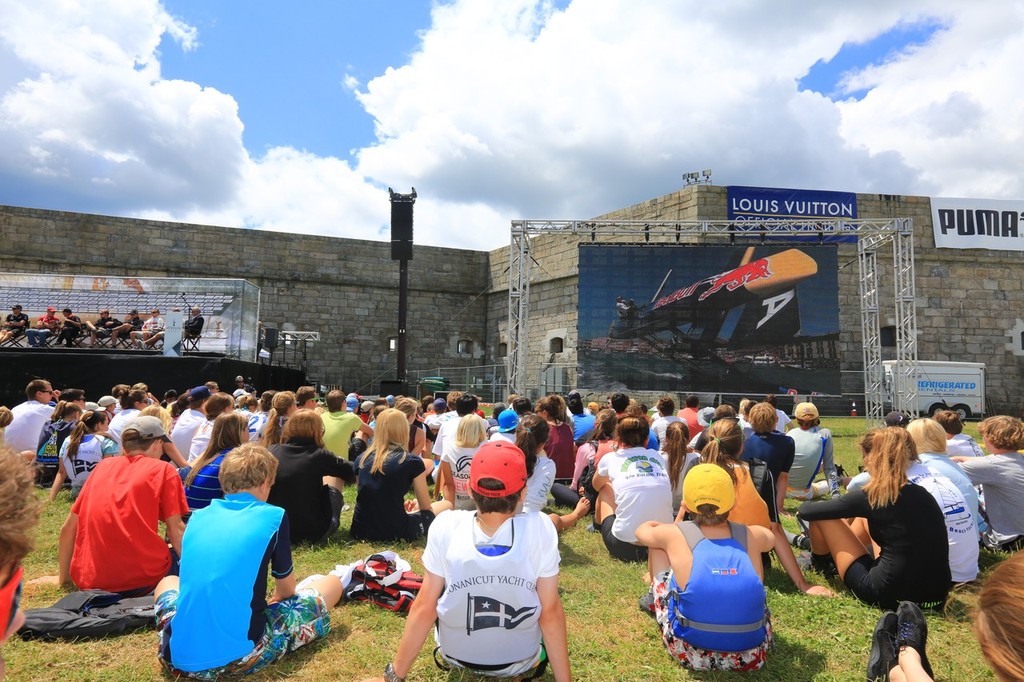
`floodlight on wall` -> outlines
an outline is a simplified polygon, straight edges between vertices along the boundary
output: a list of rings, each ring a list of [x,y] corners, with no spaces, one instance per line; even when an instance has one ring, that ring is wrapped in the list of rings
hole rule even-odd
[[[696,184],[710,184],[712,172],[711,169],[706,169],[702,171],[696,171],[685,173],[682,176],[684,182],[684,186],[688,186]]]

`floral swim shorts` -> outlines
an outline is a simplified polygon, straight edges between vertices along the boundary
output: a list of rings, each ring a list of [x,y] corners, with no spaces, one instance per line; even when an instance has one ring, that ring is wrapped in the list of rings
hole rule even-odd
[[[765,641],[758,646],[744,651],[734,652],[725,652],[709,650],[693,646],[675,635],[669,615],[668,598],[669,583],[671,572],[666,570],[656,575],[652,587],[655,598],[654,608],[657,621],[662,631],[663,640],[670,655],[682,665],[693,670],[753,671],[762,668],[766,661],[768,651],[773,643],[773,632],[770,618],[767,618]]]
[[[211,680],[226,674],[248,674],[258,671],[287,654],[330,633],[330,614],[323,596],[313,588],[304,588],[288,599],[268,605],[264,610],[266,625],[263,637],[249,654],[223,666],[202,671],[188,672],[178,670],[161,657],[162,666],[173,676],[204,680]],[[163,638],[169,635],[166,628],[177,611],[178,590],[170,590],[160,595],[156,603],[157,628],[160,639],[160,651],[164,651]]]

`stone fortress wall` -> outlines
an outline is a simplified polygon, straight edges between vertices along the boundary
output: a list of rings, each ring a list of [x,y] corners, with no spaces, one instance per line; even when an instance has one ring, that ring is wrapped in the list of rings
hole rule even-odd
[[[390,260],[389,243],[152,221],[26,208],[0,207],[0,231],[6,247],[0,255],[0,271],[48,274],[241,278],[261,287],[261,318],[266,325],[321,333],[321,342],[309,345],[308,374],[323,384],[342,384],[346,390],[374,393],[380,379],[394,379],[395,354],[389,351],[389,339],[397,334],[398,265]],[[1024,286],[1020,275],[1021,253],[1010,251],[935,249],[929,201],[926,197],[858,194],[859,218],[910,217],[914,225],[919,359],[986,362],[990,411],[1018,414],[1024,401],[1017,393],[1024,382]],[[509,248],[484,252],[417,246],[410,263],[409,371],[504,364],[507,350]],[[591,236],[543,235],[533,240],[527,380],[531,393],[568,389],[574,385],[577,341],[578,245]],[[860,304],[856,244],[839,245],[842,393],[853,399],[863,390]],[[596,218],[602,220],[725,220],[727,212],[725,187],[694,185]],[[893,292],[891,259],[884,250],[879,256],[883,292]],[[880,296],[882,326],[896,324],[892,294]],[[638,239],[618,237],[599,240],[632,243]],[[470,343],[460,353],[459,341]],[[894,351],[883,347],[883,357]]]
[[[1024,289],[1020,273],[1021,251],[935,249],[930,202],[927,197],[871,194],[857,194],[858,217],[864,219],[905,217],[913,219],[919,360],[982,362],[986,364],[988,412],[1018,414],[1024,404],[1019,388],[1024,385]],[[543,235],[534,238],[531,248],[535,260],[531,273],[528,381],[543,389],[545,367],[553,362],[575,367],[576,349],[578,246],[582,238],[565,235]],[[852,400],[863,393],[860,296],[856,244],[839,244],[840,345],[843,395]],[[725,187],[692,185],[682,190],[600,216],[594,220],[651,221],[727,220],[727,191]],[[508,247],[490,252],[491,280],[495,283],[488,300],[488,352],[499,352],[499,343],[507,341],[508,281]],[[891,249],[882,249],[878,256],[881,284],[879,300],[881,327],[896,325]],[[563,353],[551,354],[548,339],[565,331]],[[883,348],[883,359],[895,358],[895,348]],[[598,241],[641,241],[636,239],[598,237]]]
[[[0,207],[0,232],[5,247],[0,255],[0,272],[155,277],[237,278],[248,280],[262,289],[260,317],[266,326],[321,333],[321,340],[308,346],[308,375],[323,384],[342,384],[346,390],[375,394],[380,379],[394,380],[395,352],[389,352],[388,338],[397,336],[398,263],[390,260],[390,243],[152,221],[14,207]],[[483,362],[487,310],[482,292],[487,288],[488,253],[418,246],[410,263],[410,292],[407,336],[409,368],[469,366]],[[458,353],[458,340],[471,341],[470,353]]]

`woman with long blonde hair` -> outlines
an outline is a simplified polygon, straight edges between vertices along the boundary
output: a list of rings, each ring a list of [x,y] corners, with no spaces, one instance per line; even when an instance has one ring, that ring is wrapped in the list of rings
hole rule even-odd
[[[370,541],[390,542],[398,540],[414,540],[425,535],[435,515],[452,507],[447,501],[431,503],[423,459],[410,453],[408,447],[410,433],[408,415],[399,409],[387,408],[380,412],[376,419],[374,440],[357,462],[358,493],[350,532],[353,538]],[[415,501],[404,502],[404,498],[411,488],[415,496]]]
[[[944,604],[951,585],[948,542],[944,515],[937,502],[925,488],[910,482],[907,473],[916,455],[916,447],[909,433],[902,427],[869,430],[858,442],[870,480],[863,488],[826,501],[807,501],[800,506],[799,515],[811,524],[808,533],[811,542],[812,566],[824,572],[835,572],[853,593],[864,602],[887,609],[895,609],[901,601],[914,601],[923,608],[938,608]]]
[[[470,465],[474,455],[487,438],[487,425],[475,412],[460,417],[454,438],[445,443],[439,466],[441,484],[444,491],[444,499],[456,509],[471,510],[475,508],[469,489]]]
[[[243,413],[228,412],[220,414],[214,421],[210,439],[205,450],[196,460],[184,478],[185,492],[190,511],[207,507],[213,499],[223,499],[223,493],[218,476],[221,462],[226,454],[243,443],[248,442],[247,419]]]

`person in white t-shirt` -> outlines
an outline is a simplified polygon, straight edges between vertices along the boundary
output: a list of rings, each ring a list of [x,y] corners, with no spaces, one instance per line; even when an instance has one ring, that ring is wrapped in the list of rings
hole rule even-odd
[[[197,431],[206,419],[204,409],[205,402],[209,399],[212,394],[209,388],[205,386],[197,386],[189,391],[189,409],[181,414],[174,426],[170,434],[171,439],[178,451],[184,454],[190,452],[192,440]]]
[[[440,461],[440,477],[444,492],[444,499],[452,504],[455,509],[469,510],[474,509],[469,487],[470,465],[475,454],[486,439],[486,424],[474,414],[467,414],[454,423],[457,427],[455,434],[448,440]]]
[[[647,561],[647,547],[637,544],[635,529],[647,521],[672,522],[672,492],[664,457],[658,451],[645,449],[650,430],[646,419],[626,416],[618,420],[615,437],[620,449],[609,452],[600,459],[592,484],[599,493],[595,512],[595,526],[600,528],[605,545],[613,557],[623,561]]]
[[[190,465],[198,459],[205,451],[210,441],[213,429],[214,422],[219,415],[233,412],[234,402],[230,395],[223,393],[214,393],[204,404],[205,419],[200,424],[192,438],[190,448],[187,455],[187,460]]]
[[[472,415],[482,422],[485,436],[488,425],[486,421],[475,413],[479,405],[478,399],[470,394],[460,394],[454,401],[454,413],[449,412],[439,418],[436,439],[432,448],[432,454],[438,457],[443,455],[447,444],[455,435],[460,419],[468,415]]]
[[[547,506],[549,494],[554,483],[556,467],[554,461],[550,459],[544,449],[549,437],[550,427],[546,420],[535,414],[523,416],[516,431],[516,446],[525,453],[528,479],[526,496],[523,508],[524,512],[542,511]],[[559,532],[572,528],[580,518],[589,512],[590,502],[585,496],[580,496],[573,512],[564,516],[551,512],[548,516]]]
[[[470,489],[477,511],[455,510],[438,515],[431,527],[423,557],[424,583],[408,615],[403,635],[393,661],[387,664],[379,681],[405,680],[430,631],[434,631],[438,645],[436,656],[450,665],[488,676],[516,678],[543,674],[543,652],[557,682],[571,680],[564,611],[558,591],[558,544],[556,530],[540,513],[516,513],[525,498],[527,476],[524,453],[511,443],[489,442],[480,447],[471,464]]]
[[[792,420],[783,410],[778,408],[777,399],[774,394],[767,394],[763,402],[769,403],[775,410],[778,418],[774,430],[785,434]]]
[[[985,454],[979,445],[970,435],[963,433],[963,423],[958,413],[952,410],[940,410],[932,417],[944,429],[947,439],[946,455],[950,457],[956,456],[961,457],[981,457]]]
[[[26,388],[26,401],[12,408],[12,421],[4,432],[4,440],[7,446],[19,453],[30,453],[24,456],[31,461],[35,456],[43,428],[51,419],[55,408],[48,403],[52,399],[59,398],[59,392],[54,392],[49,381],[42,379],[36,379],[29,382]]]
[[[159,341],[163,339],[165,325],[165,321],[160,315],[160,311],[155,308],[151,310],[151,317],[143,323],[141,331],[131,331],[131,338],[135,348],[151,348]]]
[[[651,424],[651,431],[653,431],[658,439],[659,447],[665,443],[667,427],[672,423],[682,421],[676,414],[675,405],[674,400],[669,396],[665,395],[658,399],[656,406],[658,416]]]
[[[141,390],[130,390],[123,393],[120,399],[121,410],[112,418],[108,426],[109,435],[120,444],[121,434],[126,425],[134,419],[140,411],[149,405],[145,392]]]

